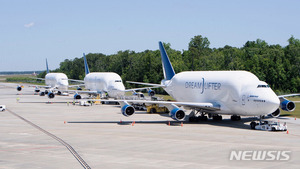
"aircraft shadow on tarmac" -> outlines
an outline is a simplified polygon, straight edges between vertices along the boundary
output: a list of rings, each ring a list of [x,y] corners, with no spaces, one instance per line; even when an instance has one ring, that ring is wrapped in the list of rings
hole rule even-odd
[[[146,121],[148,120],[142,121],[69,121],[66,123],[73,123],[82,124],[86,123],[105,124],[110,124],[127,125],[131,125],[132,123],[143,124],[164,124],[172,126],[181,126],[182,122],[184,124],[188,124],[199,125],[203,124],[215,126],[225,127],[229,127],[234,128],[251,130],[249,124],[245,124],[252,121],[256,121],[259,119],[255,117],[241,117],[243,118],[239,121],[233,121],[230,119],[225,119],[218,121],[210,119],[206,121],[193,122],[185,121],[175,121],[171,119],[170,120],[156,121]],[[144,111],[136,111],[135,113],[136,115],[140,114],[149,115],[158,115],[166,117],[170,117],[168,113],[155,113],[151,114]],[[277,117],[277,119],[288,119],[288,117],[280,116],[281,117]],[[120,105],[113,105],[111,106],[116,107],[120,108]],[[263,119],[269,119],[273,117],[271,117],[267,116]],[[22,102],[25,103],[34,103],[32,102]],[[55,102],[58,103],[66,103],[64,102]],[[120,116],[123,116],[120,111]],[[41,103],[47,103],[45,102],[38,102]]]
[[[209,119],[206,121],[193,122],[183,121],[173,121],[171,118],[170,120],[150,121],[145,120],[145,121],[138,120],[138,121],[92,121],[69,121],[66,123],[89,124],[87,123],[102,124],[112,124],[125,125],[140,124],[164,124],[172,126],[181,126],[181,124],[186,124],[199,125],[203,124],[215,126],[226,127],[234,128],[251,130],[249,124],[245,124],[247,123],[258,119],[254,117],[246,117],[244,118],[243,118],[239,121],[232,121],[229,119],[224,119],[220,121],[216,121],[211,119]],[[161,114],[159,115],[168,116],[168,114],[167,114]],[[136,113],[139,114],[143,114],[141,113]]]

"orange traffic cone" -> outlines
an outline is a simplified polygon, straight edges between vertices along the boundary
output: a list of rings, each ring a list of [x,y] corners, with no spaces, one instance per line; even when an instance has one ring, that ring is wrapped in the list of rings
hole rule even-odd
[[[289,131],[287,130],[286,134],[289,134]]]
[[[183,122],[181,122],[181,127],[183,127]]]
[[[295,119],[296,121],[296,116]]]
[[[135,122],[134,120],[132,123],[132,126],[134,126]]]
[[[64,121],[64,124],[66,124],[66,121]]]
[[[168,123],[168,126],[170,126],[170,120]]]

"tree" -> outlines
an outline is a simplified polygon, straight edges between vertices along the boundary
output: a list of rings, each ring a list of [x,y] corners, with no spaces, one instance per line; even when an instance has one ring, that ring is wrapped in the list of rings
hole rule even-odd
[[[191,62],[191,70],[194,70],[194,64],[195,60],[199,60],[201,56],[207,55],[208,54],[210,50],[209,47],[210,43],[208,39],[205,36],[204,38],[200,35],[196,36],[194,36],[189,43],[189,53],[192,61]],[[202,60],[202,64],[204,61],[205,60]],[[201,61],[198,62],[201,63]],[[205,68],[205,63],[204,66]]]

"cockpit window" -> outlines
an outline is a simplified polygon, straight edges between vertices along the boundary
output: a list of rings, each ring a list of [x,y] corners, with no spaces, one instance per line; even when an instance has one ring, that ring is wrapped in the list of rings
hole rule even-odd
[[[258,85],[257,88],[270,88],[270,86],[268,85]]]
[[[121,82],[121,80],[115,80],[115,82]]]

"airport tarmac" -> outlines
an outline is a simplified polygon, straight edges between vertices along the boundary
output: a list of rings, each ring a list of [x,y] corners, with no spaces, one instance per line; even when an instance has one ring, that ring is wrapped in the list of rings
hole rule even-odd
[[[224,121],[217,121],[209,120],[205,122],[180,124],[174,121],[165,114],[148,114],[144,112],[138,112],[130,117],[124,117],[120,112],[120,107],[115,105],[95,105],[87,107],[63,103],[44,103],[49,101],[56,102],[71,100],[73,96],[57,96],[51,100],[44,96],[33,95],[34,88],[25,88],[21,92],[17,92],[16,84],[6,83],[0,83],[0,105],[5,104],[8,110],[0,113],[0,168],[10,169],[15,168],[142,168],[271,168],[299,168],[300,162],[300,120],[283,116],[275,121],[287,122],[289,133],[283,132],[273,132],[250,130],[249,123],[253,118],[242,117],[241,121],[235,122],[229,120],[230,116],[224,116]],[[230,160],[231,151],[260,151],[287,152],[288,160]],[[17,103],[17,97],[20,102],[30,102],[28,103]],[[167,125],[170,120],[172,125]]]

